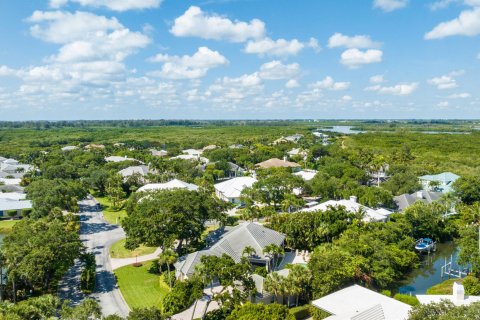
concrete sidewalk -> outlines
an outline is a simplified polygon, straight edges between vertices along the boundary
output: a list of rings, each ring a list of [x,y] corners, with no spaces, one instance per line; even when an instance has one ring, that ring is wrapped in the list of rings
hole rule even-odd
[[[125,266],[130,265],[136,262],[144,262],[152,260],[157,259],[161,252],[162,252],[161,248],[157,248],[155,252],[151,254],[136,257],[132,258],[111,258],[110,256],[110,263],[113,271],[121,267]]]

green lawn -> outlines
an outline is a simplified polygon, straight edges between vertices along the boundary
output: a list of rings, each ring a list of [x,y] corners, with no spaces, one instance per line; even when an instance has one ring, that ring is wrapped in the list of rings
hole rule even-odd
[[[112,206],[111,202],[105,197],[95,197],[100,204],[101,204],[103,213],[105,220],[111,224],[119,224],[123,218],[127,216],[127,214],[123,207],[119,209],[114,209]]]
[[[462,282],[462,279],[448,279],[443,282],[433,286],[428,289],[427,289],[426,293],[432,295],[451,295],[452,293],[453,287],[453,283],[456,282]]]
[[[161,302],[168,291],[168,287],[165,283],[161,284],[161,280],[159,276],[148,272],[151,262],[146,262],[141,267],[125,266],[114,271],[119,287],[124,298],[131,309],[136,308],[154,307],[161,308]]]
[[[19,220],[0,220],[0,233],[4,234],[7,233],[11,232],[11,231],[13,227]]]
[[[122,239],[115,243],[111,246],[109,251],[112,258],[130,258],[138,256],[140,256],[153,253],[157,249],[154,247],[149,247],[141,245],[141,246],[136,249],[132,251],[125,248],[125,239]]]

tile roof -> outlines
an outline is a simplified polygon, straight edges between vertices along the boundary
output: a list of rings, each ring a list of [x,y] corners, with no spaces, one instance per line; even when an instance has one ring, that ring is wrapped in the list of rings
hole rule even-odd
[[[300,165],[296,163],[285,160],[282,160],[277,158],[273,158],[260,163],[257,163],[256,165],[257,167],[264,168],[287,167],[300,167]]]

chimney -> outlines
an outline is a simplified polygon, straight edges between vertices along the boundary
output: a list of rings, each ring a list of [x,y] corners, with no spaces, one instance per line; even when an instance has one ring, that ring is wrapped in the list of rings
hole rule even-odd
[[[456,305],[458,305],[463,304],[465,297],[465,293],[464,286],[461,284],[457,282],[454,282],[453,287],[453,300]]]
[[[354,202],[355,204],[357,201],[357,197],[355,196],[350,196],[350,201]]]
[[[423,191],[421,190],[419,191],[417,191],[416,195],[418,199],[423,199]]]

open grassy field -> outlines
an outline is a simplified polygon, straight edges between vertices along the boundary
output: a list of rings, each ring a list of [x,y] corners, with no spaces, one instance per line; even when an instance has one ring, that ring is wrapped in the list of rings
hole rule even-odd
[[[138,256],[140,256],[153,253],[157,249],[154,247],[149,247],[141,245],[141,246],[134,250],[129,250],[125,248],[125,239],[122,239],[115,243],[111,246],[109,251],[112,258],[132,258]]]
[[[19,220],[0,220],[0,234],[5,234],[11,232],[11,231],[13,227]]]
[[[122,219],[127,216],[126,212],[123,208],[119,209],[114,209],[110,201],[105,197],[95,197],[100,204],[101,204],[103,213],[105,220],[111,224],[120,224]]]
[[[151,262],[146,262],[141,267],[125,266],[114,271],[120,289],[122,294],[130,308],[161,307],[161,301],[168,291],[168,285],[161,283],[161,277],[148,272]]]

